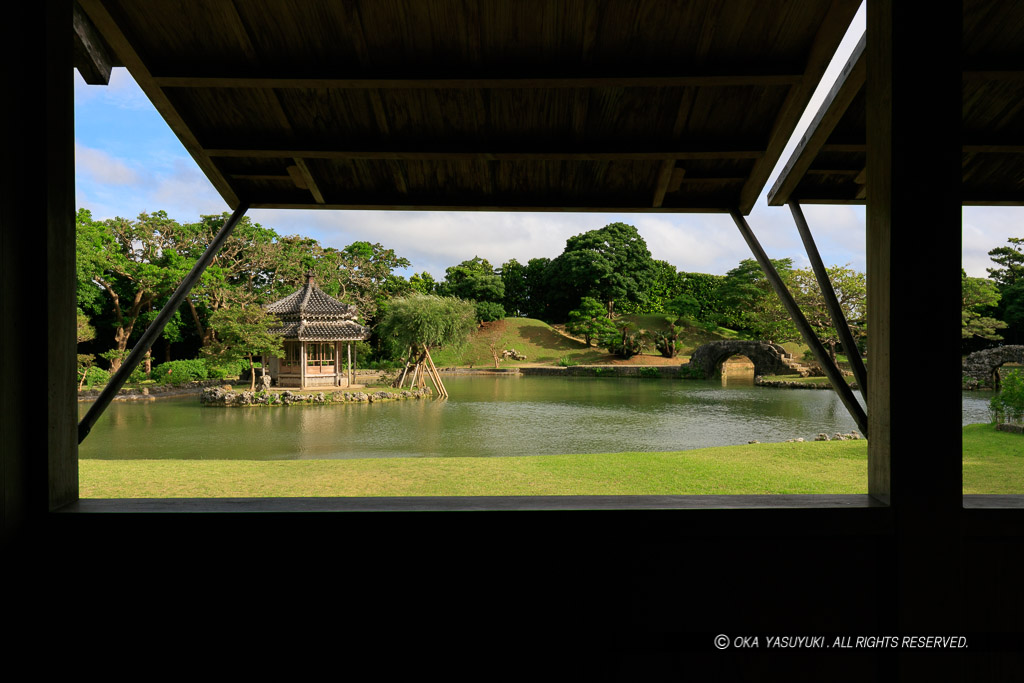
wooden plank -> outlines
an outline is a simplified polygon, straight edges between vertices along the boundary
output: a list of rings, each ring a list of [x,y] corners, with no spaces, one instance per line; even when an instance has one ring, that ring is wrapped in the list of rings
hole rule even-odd
[[[185,123],[180,114],[160,87],[155,82],[144,62],[100,0],[80,0],[80,5],[111,48],[121,59],[137,83],[227,204],[234,210],[239,206],[239,198],[232,186],[206,153],[196,137]]]
[[[82,10],[76,2],[73,7],[73,21],[75,65],[85,82],[91,85],[108,85],[113,64],[113,60],[105,43],[86,14]]]
[[[804,75],[795,73],[750,74],[701,74],[654,76],[648,75],[624,76],[595,76],[490,78],[469,77],[457,78],[395,78],[277,77],[215,76],[193,75],[166,75],[155,77],[155,84],[162,88],[303,89],[534,89],[653,88],[757,86],[788,86],[801,83]]]

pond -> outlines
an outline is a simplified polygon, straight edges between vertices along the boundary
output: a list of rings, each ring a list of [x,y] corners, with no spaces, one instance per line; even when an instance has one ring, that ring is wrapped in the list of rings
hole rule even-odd
[[[126,459],[159,458],[186,459],[292,459],[433,456],[502,456],[639,451],[667,451],[802,438],[810,441],[819,433],[849,432],[857,428],[833,391],[762,389],[747,381],[712,382],[658,379],[525,377],[515,376],[451,376],[444,379],[452,398],[448,400],[410,400],[374,404],[233,408],[200,407],[197,396],[142,402],[113,402],[80,447],[81,458]],[[90,404],[82,402],[79,412],[83,415]]]

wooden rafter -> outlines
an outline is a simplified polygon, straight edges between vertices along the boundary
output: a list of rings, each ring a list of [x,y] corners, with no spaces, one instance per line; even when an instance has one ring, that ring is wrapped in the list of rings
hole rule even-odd
[[[522,149],[463,150],[447,148],[428,149],[400,148],[389,149],[295,148],[248,148],[210,147],[205,152],[211,157],[259,158],[350,159],[472,161],[477,160],[500,161],[564,161],[669,160],[762,159],[764,150],[745,147],[696,149],[692,148],[661,149],[603,150],[598,149],[580,150],[568,149],[564,150],[552,149],[533,151]]]
[[[85,82],[91,85],[108,85],[114,61],[104,41],[89,18],[76,3],[73,7],[73,21],[75,65]]]
[[[379,78],[269,77],[178,75],[159,76],[154,79],[156,86],[168,88],[232,88],[255,89],[545,89],[645,87],[651,88],[753,86],[789,86],[803,82],[803,74],[787,72],[760,74],[702,74],[655,76],[647,75],[625,76],[595,76],[491,78],[466,77],[458,78]]]
[[[136,82],[144,92],[228,205],[233,209],[239,207],[240,199],[225,177],[209,157],[174,105],[153,78],[145,63],[104,5],[98,0],[80,0],[81,6],[98,31],[104,36],[111,48],[120,58],[131,73]]]

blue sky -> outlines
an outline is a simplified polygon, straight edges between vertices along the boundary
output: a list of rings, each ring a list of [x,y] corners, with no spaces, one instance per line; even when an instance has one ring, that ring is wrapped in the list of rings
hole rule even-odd
[[[524,263],[532,257],[557,257],[570,236],[619,220],[636,226],[656,259],[664,259],[684,271],[723,274],[751,255],[728,214],[642,214],[323,211],[250,210],[249,217],[281,234],[307,234],[327,246],[342,247],[358,239],[381,243],[413,262],[409,273],[427,270],[440,279],[446,267],[480,255],[496,267],[513,257]],[[91,210],[94,218],[127,217],[162,209],[181,222],[196,221],[200,215],[227,211],[226,205],[125,69],[117,68],[108,86],[87,86],[76,71],[76,190],[78,207]],[[825,262],[865,270],[864,207],[806,206],[804,210]],[[987,251],[1006,242],[1007,236],[1024,236],[1020,223],[1024,208],[967,208],[963,218],[963,263],[969,275],[984,276],[989,262]],[[766,206],[765,191],[747,220],[771,258],[791,257],[797,266],[809,265],[788,208]],[[862,6],[768,184],[769,189],[864,29],[864,10]]]

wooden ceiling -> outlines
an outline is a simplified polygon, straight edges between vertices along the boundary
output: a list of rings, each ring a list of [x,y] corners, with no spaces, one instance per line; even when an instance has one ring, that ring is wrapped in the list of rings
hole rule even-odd
[[[696,0],[678,3],[661,0],[552,1],[422,0],[363,1],[215,0],[200,2],[80,0],[81,6],[117,62],[125,65],[230,207],[247,202],[254,208],[700,212],[737,210],[749,213],[859,5],[859,0]]]
[[[962,47],[962,126],[960,131],[937,131],[937,135],[960,136],[962,147],[962,175],[961,200],[964,205],[1024,205],[1024,5],[1015,0],[969,0],[964,3],[964,27]],[[793,200],[805,203],[863,204],[867,195],[866,176],[866,120],[865,69],[862,40],[767,197],[769,205],[781,205]]]

